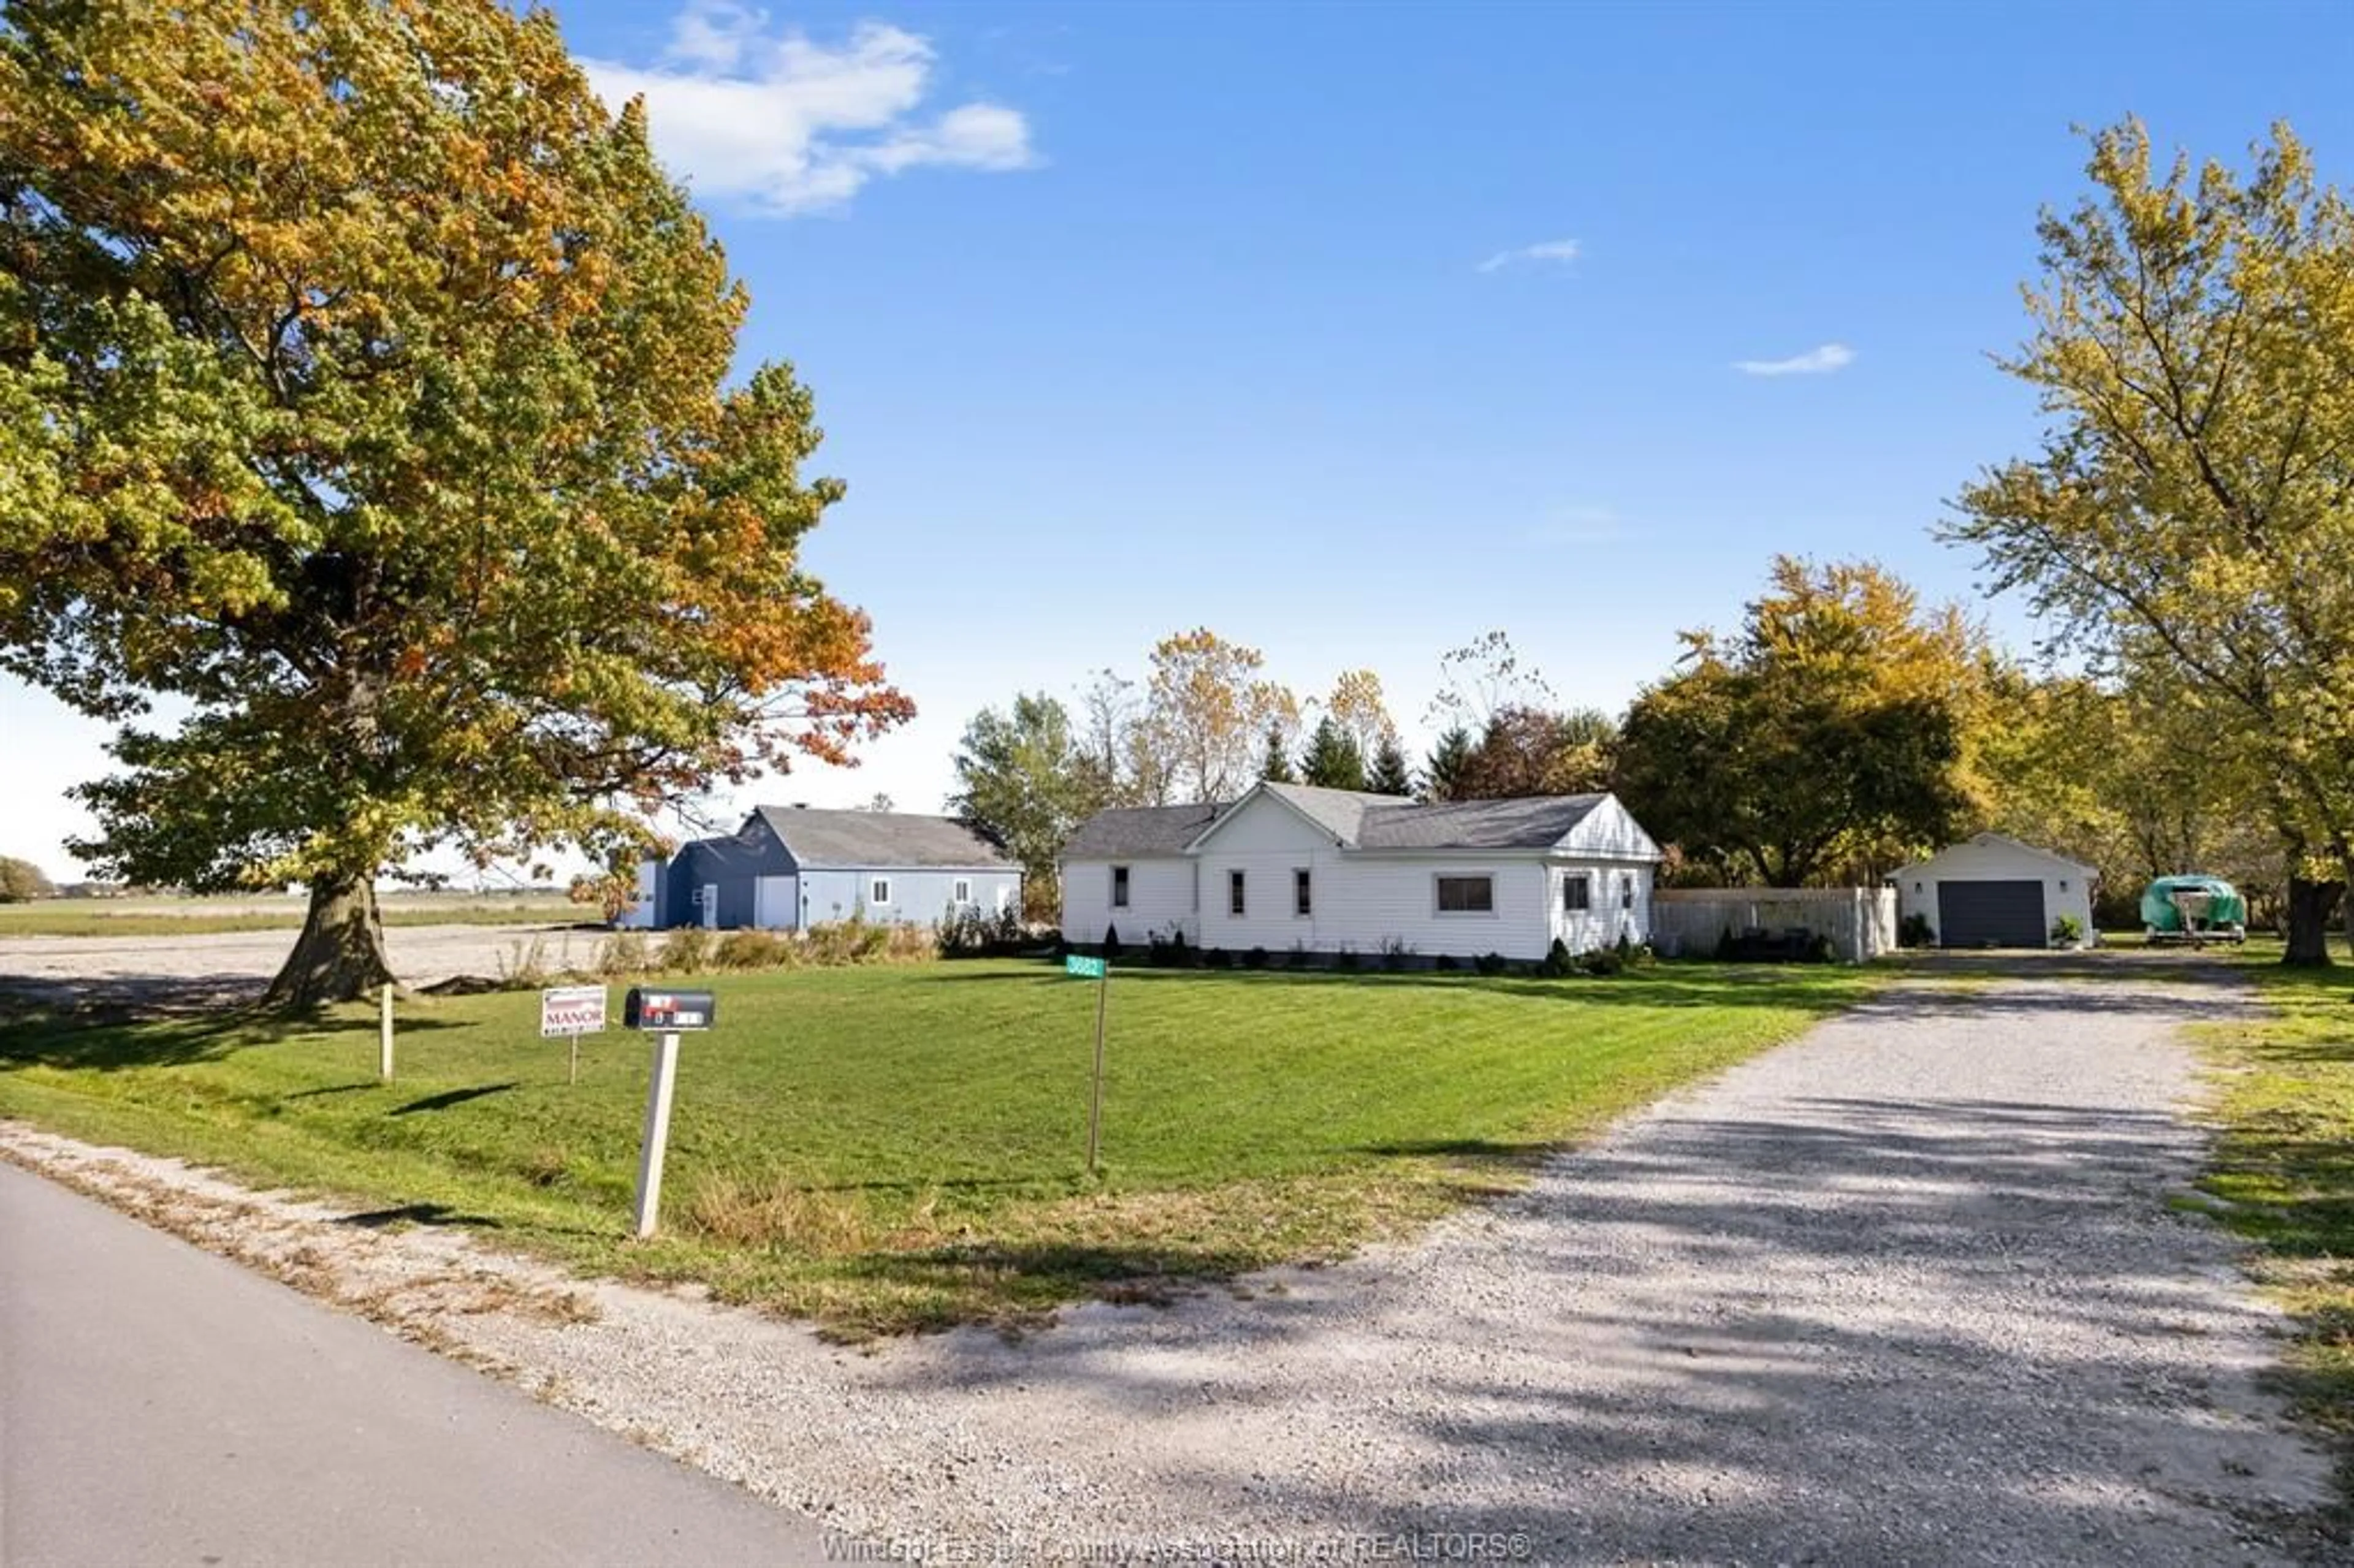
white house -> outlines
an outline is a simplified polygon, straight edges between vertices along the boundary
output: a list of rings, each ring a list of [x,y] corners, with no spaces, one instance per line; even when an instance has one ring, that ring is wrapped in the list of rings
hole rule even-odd
[[[2073,918],[2083,944],[2094,937],[2092,908],[2096,869],[2000,834],[1985,832],[1893,874],[1901,918],[1917,915],[1926,918],[1937,945],[1949,948],[2012,947],[2040,948],[2053,944],[2053,927],[2062,915]]]
[[[1419,957],[1543,959],[1558,938],[1574,952],[1650,937],[1650,894],[1659,850],[1613,796],[1601,794],[1425,804],[1397,797],[1261,782],[1232,804],[1108,810],[1081,825],[1059,858],[1064,937],[1073,944],[1100,944],[1112,927],[1125,946],[1179,933],[1199,948],[1372,957],[1401,949]]]
[[[764,806],[755,809],[736,834],[686,843],[668,863],[648,861],[639,868],[639,903],[621,922],[624,926],[794,929],[855,916],[875,922],[935,924],[965,908],[993,916],[1021,904],[1021,871],[1000,848],[966,824],[952,819],[907,813]]]

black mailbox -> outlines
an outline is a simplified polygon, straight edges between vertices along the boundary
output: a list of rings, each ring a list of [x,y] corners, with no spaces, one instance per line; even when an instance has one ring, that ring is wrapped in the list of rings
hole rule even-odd
[[[634,1031],[662,1032],[711,1029],[716,1014],[716,995],[708,991],[659,990],[632,987],[625,995],[624,1026]]]

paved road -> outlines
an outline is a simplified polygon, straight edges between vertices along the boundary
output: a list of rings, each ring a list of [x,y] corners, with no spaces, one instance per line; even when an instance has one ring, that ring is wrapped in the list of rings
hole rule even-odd
[[[659,1457],[17,1169],[0,1162],[0,1568],[123,1568],[149,1564],[655,1564],[799,1563],[822,1561],[817,1530],[705,1475]]]

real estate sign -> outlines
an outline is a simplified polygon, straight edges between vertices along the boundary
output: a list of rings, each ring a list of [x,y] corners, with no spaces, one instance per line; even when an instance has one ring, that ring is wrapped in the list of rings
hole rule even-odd
[[[545,1038],[603,1032],[607,1027],[607,989],[601,986],[577,986],[545,989],[541,991],[540,1033]]]

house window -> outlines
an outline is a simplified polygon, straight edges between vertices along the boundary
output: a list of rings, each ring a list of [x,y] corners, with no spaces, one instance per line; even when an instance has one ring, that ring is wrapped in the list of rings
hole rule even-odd
[[[1123,865],[1116,865],[1111,868],[1111,906],[1115,908],[1127,908],[1129,903],[1129,867]]]
[[[1620,879],[1620,904],[1622,910],[1632,911],[1635,901],[1635,880],[1631,873],[1622,873]]]
[[[1311,871],[1306,868],[1296,868],[1295,873],[1295,915],[1300,916],[1310,916],[1312,911]]]
[[[956,879],[952,885],[952,901],[960,905],[971,902],[971,885],[969,879]]]
[[[1585,874],[1564,874],[1563,881],[1563,908],[1564,912],[1573,913],[1588,911],[1591,906],[1590,877]]]
[[[1488,875],[1441,875],[1437,878],[1437,908],[1439,913],[1491,914],[1494,908],[1492,877]]]
[[[869,902],[874,905],[882,906],[891,904],[891,884],[888,878],[877,878],[872,879]]]
[[[1239,917],[1246,914],[1246,872],[1237,868],[1229,872],[1229,912],[1231,916]]]

